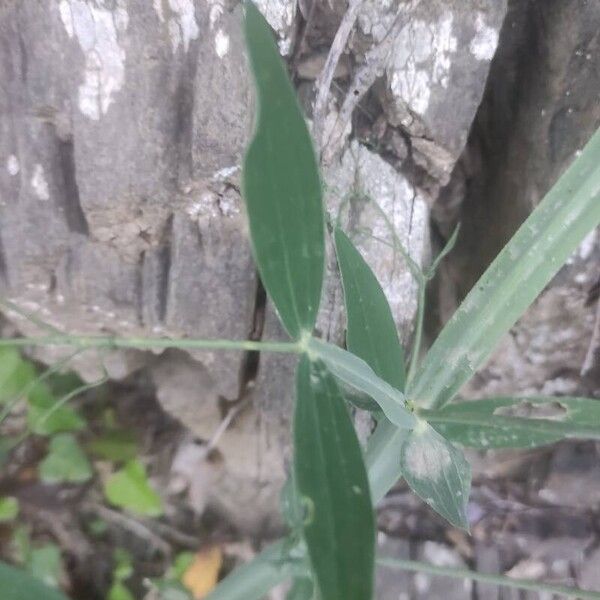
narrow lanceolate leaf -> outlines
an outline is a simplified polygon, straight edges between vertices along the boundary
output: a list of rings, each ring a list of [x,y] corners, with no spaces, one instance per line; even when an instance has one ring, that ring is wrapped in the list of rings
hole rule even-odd
[[[448,323],[432,347],[407,391],[407,395],[425,408],[439,407],[451,400],[489,356],[502,335],[507,332],[576,249],[585,236],[600,223],[600,131],[597,131],[581,154],[525,222],[487,270]]]
[[[600,400],[580,398],[529,397],[521,398],[498,397],[451,404],[439,410],[423,412],[422,416],[440,433],[448,439],[461,445],[481,449],[504,448],[530,448],[555,442],[565,438],[600,439]]]
[[[469,530],[466,509],[471,485],[471,469],[462,452],[447,441],[425,422],[421,421],[406,438],[401,448],[400,463],[403,476],[413,491],[443,517],[455,526]]]
[[[399,428],[412,428],[416,422],[414,415],[407,407],[403,393],[394,388],[385,381],[377,376],[366,362],[353,354],[331,344],[312,338],[308,344],[308,350],[311,356],[321,359],[326,365],[330,372],[346,384],[357,390],[366,394],[376,402],[389,420]]]
[[[247,207],[254,254],[262,280],[288,333],[294,338],[300,337],[302,331],[312,331],[320,302],[324,266],[324,217],[321,185],[313,146],[294,91],[280,57],[269,26],[252,2],[247,2],[245,23],[247,43],[258,96],[258,120],[254,138],[247,151],[243,172],[243,193]]]
[[[335,380],[321,360],[311,362],[305,355],[300,362],[297,374],[297,396],[294,423],[294,466],[298,491],[306,510],[304,526],[304,534],[314,574],[323,600],[368,600],[372,597],[375,534],[375,525],[368,480],[359,443],[343,397]]]
[[[346,344],[349,351],[365,361],[377,375],[398,390],[404,390],[406,376],[403,350],[399,340],[391,310],[381,286],[369,266],[350,240],[340,229],[336,228],[334,238],[344,291],[347,316],[347,329]]]
[[[0,561],[0,591],[2,600],[67,600],[66,596],[59,592],[49,587],[26,572],[8,565]]]

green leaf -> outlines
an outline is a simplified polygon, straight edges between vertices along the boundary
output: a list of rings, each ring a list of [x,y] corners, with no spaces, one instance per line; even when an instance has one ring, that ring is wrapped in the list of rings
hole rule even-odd
[[[296,531],[302,528],[304,517],[303,510],[295,482],[294,471],[292,470],[281,491],[280,498],[280,510],[285,522],[292,531]]]
[[[29,362],[23,360],[19,352],[15,348],[3,347],[0,350],[0,404],[7,403],[20,395],[25,390],[26,386],[36,378],[36,374],[34,366]]]
[[[40,478],[47,483],[82,483],[90,479],[93,473],[91,466],[87,458],[81,449],[74,436],[70,434],[58,434],[51,439],[50,443],[49,452],[45,459],[40,463],[39,470]]]
[[[482,449],[507,448],[530,448],[555,442],[565,438],[600,439],[600,400],[581,398],[527,397],[523,398],[495,397],[447,405],[438,411],[422,411],[422,416],[441,434],[448,439],[464,446]]]
[[[124,468],[109,477],[104,486],[105,495],[109,502],[116,506],[129,510],[134,513],[147,516],[156,517],[162,515],[163,507],[161,499],[149,484],[145,468],[139,461],[134,460],[127,463]]]
[[[107,597],[107,600],[135,600],[135,598],[126,586],[120,581],[117,581],[112,584]]]
[[[388,419],[398,427],[403,428],[412,428],[416,422],[414,415],[406,407],[404,395],[399,391],[377,376],[366,362],[351,353],[331,344],[312,338],[308,344],[308,351],[312,357],[321,359],[326,365],[330,372],[348,385],[366,394],[376,402]]]
[[[31,553],[31,543],[29,527],[25,525],[17,525],[13,533],[11,540],[11,555],[18,564],[26,564],[29,560]]]
[[[567,260],[587,234],[600,223],[600,129],[592,138],[573,164],[550,191],[497,257],[465,299],[433,345],[407,391],[407,396],[426,408],[436,408],[448,403],[490,355],[501,337],[509,330]]]
[[[18,515],[19,511],[19,505],[18,500],[14,497],[7,496],[9,497],[0,497],[0,523],[5,523],[13,521]]]
[[[290,560],[288,540],[280,540],[268,546],[252,561],[238,567],[213,590],[207,596],[205,600],[261,600],[268,596],[271,589],[276,585],[290,579],[295,567]]]
[[[303,331],[312,332],[319,307],[324,269],[324,217],[321,186],[316,159],[311,140],[297,101],[295,92],[290,82],[268,24],[252,2],[247,2],[245,24],[247,43],[258,96],[258,120],[254,138],[246,153],[243,172],[243,193],[247,207],[254,254],[262,280],[288,333],[294,338],[299,338]]]
[[[315,593],[313,581],[307,577],[299,577],[294,579],[291,587],[286,596],[286,600],[313,600],[315,597]]]
[[[161,600],[193,600],[193,599],[189,591],[180,583],[173,581],[154,580],[152,583],[152,589],[158,592],[158,598]]]
[[[398,390],[404,390],[406,378],[403,348],[400,343],[391,310],[381,286],[369,266],[350,240],[340,229],[336,228],[334,236],[338,260],[344,291],[347,314],[347,330],[346,345],[349,351],[365,361],[373,370],[375,374]]]
[[[28,401],[28,411],[27,420],[30,427],[33,432],[39,435],[50,435],[61,432],[74,431],[78,431],[82,429],[86,426],[86,421],[68,406],[61,406],[54,408],[61,399],[55,395],[47,384],[43,382],[39,382],[30,390]]]
[[[373,413],[372,416],[377,419],[385,416],[384,415],[380,407],[370,396],[347,385],[342,385],[342,392],[347,402],[348,402],[358,409]]]
[[[130,553],[121,548],[116,548],[113,554],[115,565],[113,572],[114,579],[118,581],[123,581],[129,578],[133,573],[133,561]]]
[[[3,469],[9,458],[12,451],[19,442],[19,438],[15,436],[4,436],[0,438],[0,470]]]
[[[177,554],[173,563],[169,569],[167,577],[171,579],[181,580],[184,574],[193,562],[195,558],[195,554],[191,552],[184,551]]]
[[[312,362],[304,355],[300,361],[297,373],[297,396],[294,420],[294,466],[298,490],[306,510],[304,533],[313,570],[324,600],[369,600],[372,594],[375,534],[375,524],[368,480],[359,443],[343,397],[335,380],[321,361]]]
[[[106,521],[100,518],[95,518],[86,523],[86,528],[90,535],[94,537],[101,537],[106,533],[108,529],[108,525]]]
[[[66,596],[57,591],[52,589],[36,579],[30,574],[24,571],[0,562],[0,589],[2,592],[2,600],[67,600]]]
[[[125,462],[136,457],[138,453],[137,443],[134,436],[130,431],[124,430],[113,430],[104,433],[99,437],[90,442],[88,446],[89,451],[98,457],[115,462]]]
[[[28,570],[34,577],[42,582],[46,585],[53,588],[58,588],[62,572],[62,565],[60,549],[55,544],[49,544],[38,548],[31,550],[27,565]]]
[[[471,469],[462,452],[451,444],[424,421],[420,421],[406,438],[401,448],[400,461],[403,476],[413,491],[443,517],[455,526],[468,530],[468,522],[466,514],[466,508],[470,491]]]
[[[84,385],[84,384],[80,377],[75,372],[68,372],[64,373],[60,372],[52,372],[47,379],[49,386],[55,396],[62,397],[70,394]]]

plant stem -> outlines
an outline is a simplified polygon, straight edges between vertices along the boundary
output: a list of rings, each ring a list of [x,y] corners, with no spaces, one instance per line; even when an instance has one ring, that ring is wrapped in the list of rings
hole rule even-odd
[[[55,327],[46,323],[31,312],[24,310],[8,299],[0,299],[0,306],[4,306],[7,310],[15,313],[28,320],[39,328],[44,330],[51,335],[62,335],[61,331]]]
[[[125,348],[146,349],[169,348],[218,350],[265,351],[272,352],[295,353],[302,353],[302,345],[297,342],[267,342],[244,340],[227,340],[217,339],[213,340],[193,339],[143,338],[123,338],[108,336],[53,335],[42,337],[27,337],[0,339],[0,347],[7,346],[68,346],[80,348]]]
[[[418,283],[418,304],[416,321],[415,336],[412,350],[409,370],[407,378],[408,382],[410,382],[414,375],[416,370],[420,353],[424,323],[425,307],[426,279],[422,278],[419,278]]]
[[[417,561],[405,560],[383,557],[377,557],[376,562],[379,566],[407,571],[427,573],[432,575],[471,580],[515,589],[526,590],[562,595],[568,598],[574,598],[584,600],[600,600],[600,592],[582,590],[565,586],[548,584],[537,581],[511,578],[506,576],[481,573],[466,569],[437,566]]]

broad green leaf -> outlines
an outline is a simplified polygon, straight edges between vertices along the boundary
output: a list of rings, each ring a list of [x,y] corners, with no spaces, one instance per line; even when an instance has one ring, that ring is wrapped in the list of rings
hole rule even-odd
[[[353,354],[331,344],[312,338],[308,344],[308,351],[312,357],[319,358],[324,362],[331,373],[348,385],[366,394],[376,402],[388,419],[398,427],[403,428],[412,428],[416,422],[414,415],[407,409],[403,393],[393,387],[377,376],[366,362]]]
[[[417,426],[408,434],[401,448],[400,463],[402,474],[413,491],[443,517],[455,526],[468,530],[468,522],[466,514],[466,508],[470,491],[471,475],[470,467],[462,452],[451,444],[424,421],[420,421]]]
[[[522,398],[496,397],[457,403],[448,405],[437,411],[423,411],[422,416],[438,431],[449,440],[465,446],[483,449],[502,448],[529,448],[551,443],[567,438],[592,439],[600,439],[600,400],[582,398],[528,397]]]
[[[376,375],[398,390],[404,390],[406,379],[403,348],[400,343],[391,310],[381,286],[369,266],[350,240],[340,229],[336,228],[334,238],[344,291],[347,316],[347,328],[346,345],[349,351],[365,361],[372,369]]]
[[[465,299],[433,345],[407,391],[407,396],[425,408],[436,408],[448,403],[490,355],[500,339],[514,324],[567,260],[587,234],[600,224],[600,132],[598,130],[573,164],[550,191],[501,252]]]
[[[30,362],[23,360],[20,353],[15,348],[3,347],[0,350],[0,404],[7,403],[22,394],[25,389],[36,377],[35,368]]]
[[[104,486],[105,497],[114,505],[129,510],[134,513],[147,516],[160,516],[163,512],[163,506],[160,498],[149,484],[145,468],[139,461],[134,460],[127,463],[124,468],[109,477]]]
[[[254,137],[246,153],[243,172],[243,193],[247,207],[254,254],[262,280],[288,333],[294,338],[299,338],[303,331],[313,331],[320,300],[324,266],[324,217],[321,185],[313,146],[293,88],[290,82],[268,24],[252,2],[247,2],[245,24],[247,44],[258,96],[258,119]]]
[[[18,500],[14,497],[9,496],[7,497],[0,497],[0,524],[9,522],[14,520],[17,516],[19,512],[19,505]]]
[[[62,565],[60,549],[55,544],[48,544],[39,548],[32,549],[28,561],[27,568],[31,575],[42,582],[46,585],[53,588],[58,588],[62,573]]]
[[[138,453],[137,443],[134,436],[130,431],[124,430],[112,430],[102,434],[101,436],[91,441],[88,446],[91,453],[101,458],[115,462],[125,462],[136,457]]]
[[[335,380],[322,361],[310,362],[307,356],[302,356],[297,373],[297,395],[294,422],[294,467],[298,491],[305,509],[304,534],[312,566],[323,600],[369,600],[372,594],[375,534],[374,514],[371,502],[369,485],[360,446],[345,401]]]
[[[71,408],[67,406],[56,406],[61,402],[61,398],[55,395],[50,388],[45,382],[39,382],[34,385],[29,394],[28,403],[28,411],[27,420],[30,427],[33,432],[39,435],[51,435],[59,432],[78,431],[84,428],[86,424],[85,420],[80,416]]]
[[[40,479],[47,483],[82,483],[90,479],[93,473],[90,463],[73,435],[64,433],[56,435],[51,439],[48,454],[44,460],[40,463],[39,470]]]
[[[0,588],[2,600],[67,600],[66,596],[59,592],[47,586],[30,574],[20,569],[17,569],[0,561]]]

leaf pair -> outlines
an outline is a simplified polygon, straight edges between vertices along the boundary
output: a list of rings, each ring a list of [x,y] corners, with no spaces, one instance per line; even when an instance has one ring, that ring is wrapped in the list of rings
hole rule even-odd
[[[345,234],[338,228],[334,234],[339,267],[341,272],[347,311],[347,344],[350,351],[364,359],[383,380],[403,390],[406,380],[403,348],[399,341],[392,313],[383,291],[371,269]],[[411,430],[406,434],[400,453],[400,461],[402,474],[414,492],[451,523],[461,528],[468,529],[466,510],[471,481],[470,468],[463,454],[425,422],[408,413],[406,427]],[[384,405],[376,395],[370,394],[379,404],[389,418]],[[399,422],[390,419],[397,427]]]
[[[314,150],[292,86],[289,80],[267,23],[253,4],[249,1],[246,6],[246,30],[249,53],[258,91],[259,111],[255,134],[244,159],[243,191],[247,207],[254,254],[262,280],[288,333],[296,340],[308,340],[315,324],[320,301],[324,269],[325,244],[324,215],[321,184]],[[374,561],[375,527],[369,486],[360,446],[344,399],[332,374],[311,350],[301,358],[297,374],[297,395],[294,422],[294,459],[295,483],[305,511],[303,529],[314,574],[323,600],[370,600],[372,593]],[[306,592],[304,588],[296,586],[294,593]]]

